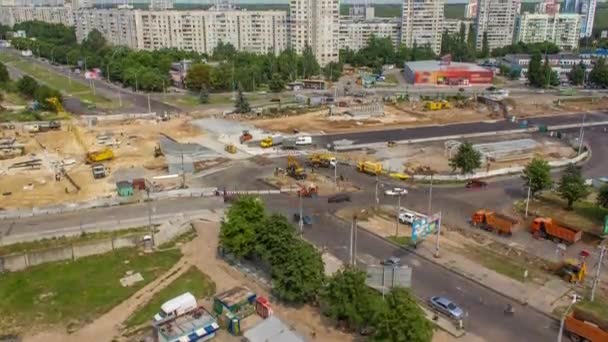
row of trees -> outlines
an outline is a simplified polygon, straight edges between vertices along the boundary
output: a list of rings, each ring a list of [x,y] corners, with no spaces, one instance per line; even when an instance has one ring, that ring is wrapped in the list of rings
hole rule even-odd
[[[517,43],[499,48],[492,49],[491,56],[494,57],[501,57],[510,54],[555,54],[560,52],[559,47],[553,43],[549,42],[537,43],[532,43],[528,44],[523,42],[517,42]]]
[[[474,62],[478,56],[480,58],[485,58],[489,56],[489,48],[486,34],[484,34],[482,51],[476,51],[475,32],[472,23],[468,28],[468,35],[467,32],[467,28],[465,24],[461,24],[459,32],[452,35],[445,30],[442,36],[441,51],[441,55],[445,55],[449,54],[452,56],[452,60],[460,62]]]
[[[34,79],[29,76],[24,76],[16,82],[16,87],[19,93],[23,96],[27,98],[35,100],[39,105],[41,109],[46,110],[55,110],[56,108],[49,102],[47,100],[54,97],[58,99],[61,103],[63,101],[61,93],[57,90],[49,87],[45,85],[40,84]]]
[[[423,313],[410,293],[404,289],[394,289],[387,295],[385,300],[376,292],[365,285],[366,274],[354,268],[347,267],[327,279],[324,274],[324,266],[320,253],[310,244],[299,238],[294,227],[283,215],[267,214],[260,199],[251,197],[242,197],[231,206],[221,226],[220,237],[221,246],[238,258],[246,258],[259,261],[270,269],[274,295],[282,300],[292,303],[318,302],[324,313],[336,321],[342,323],[352,330],[369,329],[373,331],[373,339],[379,341],[395,341],[426,342],[431,341],[433,330],[431,323],[425,319]]]
[[[528,72],[527,77],[529,82],[531,86],[542,88],[547,88],[551,86],[559,86],[559,77],[556,71],[553,71],[551,66],[546,56],[545,57],[544,62],[542,62],[542,57],[540,52],[535,52],[532,56],[528,68]]]

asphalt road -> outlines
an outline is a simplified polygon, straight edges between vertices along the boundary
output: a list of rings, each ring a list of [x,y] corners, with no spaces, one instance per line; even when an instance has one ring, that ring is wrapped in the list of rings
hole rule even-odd
[[[506,121],[505,119],[499,121],[455,124],[439,126],[431,126],[383,130],[335,134],[321,135],[313,137],[314,143],[318,145],[324,146],[334,141],[343,139],[350,140],[355,144],[385,142],[391,140],[397,141],[402,140],[469,134],[483,132],[500,131],[511,130],[520,128],[519,124]],[[558,125],[571,124],[580,124],[582,120],[582,113],[576,114],[533,118],[527,119],[530,124]],[[596,112],[592,113],[587,113],[586,118],[587,123],[603,121],[608,121],[608,113],[604,112]]]

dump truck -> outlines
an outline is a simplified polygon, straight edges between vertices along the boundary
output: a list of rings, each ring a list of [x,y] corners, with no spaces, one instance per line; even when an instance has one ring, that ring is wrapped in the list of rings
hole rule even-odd
[[[260,141],[260,147],[264,148],[268,148],[281,144],[283,140],[283,137],[281,136],[269,136]]]
[[[541,217],[537,217],[531,222],[530,231],[533,235],[547,239],[551,239],[557,242],[564,242],[568,244],[572,244],[578,242],[582,236],[582,231],[572,227],[567,226],[563,224],[559,224],[551,218]]]
[[[581,312],[580,312],[575,308],[574,312],[567,316],[566,316],[564,324],[565,331],[572,341],[604,342],[608,340],[608,327],[595,319],[589,315],[585,315]]]
[[[287,167],[286,169],[287,175],[297,180],[299,180],[306,179],[307,175],[304,169],[300,165],[296,159],[292,156],[288,156],[287,159]]]
[[[327,168],[331,166],[335,166],[336,162],[336,158],[332,154],[326,153],[314,153],[309,156],[308,163],[314,167],[325,167]]]
[[[488,231],[494,232],[501,235],[511,236],[514,228],[518,222],[516,219],[497,213],[493,211],[483,210],[478,210],[472,215],[471,222],[472,225]]]
[[[109,149],[105,149],[98,151],[88,152],[86,156],[86,162],[89,164],[96,163],[104,161],[113,159],[114,158],[114,154],[113,150],[108,148]]]
[[[359,161],[357,165],[357,171],[362,172],[374,175],[378,175],[382,173],[383,168],[382,163],[367,161]]]

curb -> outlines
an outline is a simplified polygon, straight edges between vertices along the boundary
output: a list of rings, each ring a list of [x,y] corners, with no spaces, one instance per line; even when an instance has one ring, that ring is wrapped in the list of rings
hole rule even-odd
[[[456,271],[442,264],[435,262],[433,259],[419,253],[416,250],[409,247],[397,244],[376,233],[369,230],[358,225],[358,229],[361,229],[382,240],[396,247],[403,249],[436,265],[455,274],[487,289],[503,297],[518,303],[521,305],[524,305],[542,315],[555,321],[558,321],[558,319],[552,315],[541,310],[532,305],[530,305],[515,298],[499,291],[494,288],[487,285],[465,274]],[[334,216],[340,220],[342,219],[334,215]]]

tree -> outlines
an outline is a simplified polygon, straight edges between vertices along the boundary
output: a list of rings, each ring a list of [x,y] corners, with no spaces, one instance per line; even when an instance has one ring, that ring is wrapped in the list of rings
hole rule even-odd
[[[211,68],[209,65],[200,63],[192,65],[188,71],[186,76],[184,82],[187,88],[194,91],[198,91],[205,87],[210,86]]]
[[[213,51],[212,58],[213,60],[220,61],[228,60],[234,57],[237,53],[236,48],[231,44],[220,41],[217,45]]]
[[[288,302],[297,303],[302,303],[313,300],[320,289],[324,281],[324,264],[320,254],[313,246],[308,243],[298,239],[294,239],[288,252],[285,256],[285,261],[281,263],[273,264],[271,273],[272,277],[273,289],[277,297]]]
[[[332,81],[334,82],[338,81],[342,74],[342,67],[343,69],[342,63],[338,62],[329,62],[323,69],[323,74],[326,80]]]
[[[597,205],[606,208],[608,208],[608,184],[605,184],[599,189],[598,194],[596,200]]]
[[[596,62],[593,68],[590,72],[589,77],[590,82],[598,86],[604,87],[608,87],[608,64],[607,66],[605,58],[599,58]]]
[[[86,39],[82,43],[83,50],[84,49],[94,53],[97,53],[106,46],[107,43],[105,37],[96,29],[92,29],[88,34]]]
[[[546,57],[540,73],[540,79],[541,83],[536,86],[547,88],[550,86],[559,86],[559,77],[557,73],[552,68],[549,62],[547,57]]]
[[[488,39],[487,32],[485,31],[483,32],[482,41],[482,48],[480,57],[483,58],[487,58],[490,56],[490,52]]]
[[[433,334],[433,326],[431,322],[427,320],[424,313],[408,290],[403,288],[393,288],[386,298],[387,309],[381,311],[375,325],[375,331],[373,339],[377,341],[410,342],[431,342]]]
[[[31,77],[26,75],[21,78],[17,83],[17,88],[20,93],[25,96],[32,98],[34,97],[35,93],[38,88],[38,83]]]
[[[585,67],[581,61],[580,63],[574,66],[568,74],[568,78],[570,82],[574,85],[581,85],[584,83],[585,79]]]
[[[199,101],[201,104],[205,104],[209,103],[209,93],[206,87],[202,87],[199,94]]]
[[[283,91],[285,88],[285,83],[284,81],[278,73],[274,73],[269,83],[269,87],[271,91],[277,93]]]
[[[481,153],[473,148],[472,144],[468,142],[464,142],[459,146],[456,154],[449,160],[449,164],[453,170],[460,169],[462,174],[470,173],[475,169],[481,167]]]
[[[568,165],[561,178],[558,188],[558,192],[561,198],[567,201],[567,210],[572,210],[574,202],[586,197],[589,193],[589,191],[582,176],[580,168],[573,164]]]
[[[50,88],[45,85],[39,85],[36,90],[34,96],[36,100],[39,104],[42,109],[47,110],[54,110],[58,109],[47,100],[53,98],[57,98],[62,103],[62,96],[60,92],[54,89]]]
[[[318,63],[315,57],[311,47],[307,45],[304,49],[302,55],[301,66],[302,70],[301,75],[305,78],[309,78],[319,74],[320,68]]]
[[[249,113],[251,110],[251,108],[240,87],[239,86],[237,97],[235,103],[235,113]]]
[[[550,167],[547,161],[539,157],[534,157],[526,166],[523,172],[522,178],[524,181],[524,188],[530,186],[530,192],[533,197],[540,191],[545,190],[551,188],[552,182],[550,171]]]
[[[532,55],[528,68],[528,72],[527,77],[530,84],[535,87],[541,87],[544,83],[544,77],[542,73],[542,68],[541,59],[542,57],[540,53],[536,53]]]
[[[0,84],[6,83],[6,82],[10,81],[10,77],[8,71],[6,67],[3,63],[0,63]]]
[[[353,267],[347,267],[336,273],[330,278],[328,282],[321,292],[320,297],[325,313],[334,320],[340,321],[344,321],[352,328],[361,328],[371,324],[370,321],[375,314],[373,305],[374,297],[379,295],[372,293],[365,283],[366,277],[365,273]]]
[[[220,235],[220,245],[228,250],[238,258],[249,256],[254,249],[257,227],[262,222],[265,215],[264,208],[261,201],[253,197],[246,196],[239,199],[231,206],[221,224]]]

